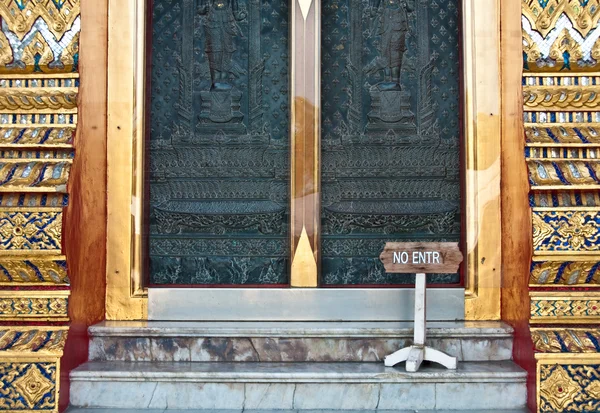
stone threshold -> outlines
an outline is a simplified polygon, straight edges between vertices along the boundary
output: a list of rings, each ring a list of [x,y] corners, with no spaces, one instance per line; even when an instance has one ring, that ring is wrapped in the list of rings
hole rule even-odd
[[[310,338],[325,337],[362,338],[378,337],[385,338],[410,338],[413,334],[413,322],[283,322],[178,322],[156,321],[104,321],[89,328],[90,335],[94,337],[238,337],[246,338],[253,337],[268,337],[291,338],[306,337]],[[483,321],[479,322],[461,321],[453,322],[427,322],[427,336],[433,338],[473,338],[477,337],[490,338],[512,338],[513,332],[512,326],[500,321]]]
[[[166,362],[136,362],[104,361],[102,362],[89,362],[71,372],[71,381],[108,381],[199,382],[293,383],[320,383],[325,382],[350,383],[472,383],[525,382],[527,375],[524,370],[511,361],[481,362],[461,362],[456,370],[450,370],[434,365],[425,365],[418,373],[407,373],[403,367],[390,368],[378,363],[240,363]]]
[[[255,409],[268,409],[294,411],[319,409],[336,410],[430,410],[442,407],[451,410],[469,409],[478,412],[493,409],[522,409],[526,402],[526,372],[511,361],[495,362],[462,362],[456,371],[449,371],[434,365],[427,365],[417,373],[406,373],[402,367],[388,368],[379,363],[276,363],[120,362],[89,362],[72,372],[70,399],[73,406],[107,408],[204,409],[241,409],[245,411]]]
[[[223,410],[205,409],[121,409],[109,408],[111,409],[97,408],[84,408],[70,407],[65,413],[159,413],[206,413],[210,412],[215,413],[332,413],[331,410],[258,410],[227,409]],[[379,410],[378,413],[473,413],[473,410]],[[516,410],[477,410],[477,413],[530,413],[529,409],[518,409]],[[340,410],[336,413],[373,413],[373,410]]]

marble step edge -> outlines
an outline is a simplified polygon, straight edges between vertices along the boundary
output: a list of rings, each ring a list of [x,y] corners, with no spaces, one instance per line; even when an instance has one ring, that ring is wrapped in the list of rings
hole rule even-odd
[[[409,322],[221,322],[173,322],[151,321],[105,321],[88,328],[91,337],[231,337],[252,338],[256,337],[301,338],[368,338],[373,337],[388,338],[408,338],[413,336],[413,323]],[[435,338],[512,338],[514,331],[512,327],[502,321],[492,321],[470,322],[458,321],[456,322],[429,322],[427,326],[428,337]]]
[[[526,383],[527,373],[512,361],[480,362],[461,362],[457,370],[448,370],[435,366],[424,366],[418,373],[407,373],[402,366],[391,368],[386,367],[382,364],[366,363],[209,363],[187,362],[115,362],[88,362],[69,373],[72,382],[149,382],[242,383]]]
[[[174,409],[164,410],[166,409],[119,409],[112,408],[108,409],[100,408],[82,408],[71,406],[67,409],[66,413],[203,413],[202,410]],[[217,413],[299,413],[302,411],[293,409],[285,410],[277,410],[271,409],[267,410],[261,409],[246,409],[242,410],[238,409],[229,409],[225,410],[221,410]],[[417,410],[412,409],[408,410],[380,410],[381,413],[473,413],[473,410]],[[529,409],[523,408],[524,409],[481,410],[477,410],[477,413],[531,413]],[[339,410],[338,413],[372,413],[372,411],[349,410]],[[305,412],[308,413],[332,413],[332,410],[326,410],[318,409]]]

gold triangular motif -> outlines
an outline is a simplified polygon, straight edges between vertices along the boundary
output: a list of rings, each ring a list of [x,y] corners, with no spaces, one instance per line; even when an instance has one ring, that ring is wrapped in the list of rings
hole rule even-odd
[[[301,235],[292,263],[292,279],[291,281],[292,287],[317,287],[317,266],[313,251],[310,244],[305,227],[304,226]]]
[[[313,0],[297,0],[300,6],[303,16],[303,17],[305,21],[310,10]]]

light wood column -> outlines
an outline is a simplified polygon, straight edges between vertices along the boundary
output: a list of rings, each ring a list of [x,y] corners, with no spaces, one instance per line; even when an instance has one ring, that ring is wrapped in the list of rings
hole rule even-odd
[[[293,0],[291,20],[292,24],[291,37],[291,106],[292,110],[291,151],[291,225],[290,229],[292,266],[291,267],[291,287],[316,287],[318,283],[320,222],[320,46],[321,0]]]

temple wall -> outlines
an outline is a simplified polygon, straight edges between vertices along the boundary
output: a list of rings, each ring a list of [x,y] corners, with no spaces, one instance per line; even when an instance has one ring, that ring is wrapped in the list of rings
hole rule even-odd
[[[70,334],[79,337],[68,344],[62,366],[75,366],[86,359],[86,326],[100,320],[105,312],[106,240],[106,150],[107,0],[95,0],[80,7],[80,0],[0,0],[0,193],[0,382],[9,395],[0,399],[0,411],[58,411],[62,356],[71,320]],[[515,356],[523,366],[530,362],[529,346],[534,345],[536,362],[532,396],[539,412],[579,412],[600,410],[600,237],[600,85],[600,4],[598,0],[522,0],[520,11],[516,1],[503,1],[502,96],[502,216],[502,318],[517,325],[523,320],[526,339],[516,341]],[[118,123],[131,115],[125,114],[109,123],[115,137],[131,126]],[[522,78],[524,105],[514,79]],[[81,34],[83,56],[79,55],[80,20],[85,26]],[[79,66],[90,77],[82,79],[80,94]],[[522,28],[523,52],[521,61],[519,35]],[[523,263],[530,265],[529,286]],[[121,301],[121,312],[127,312],[128,301]],[[521,230],[532,225],[532,232]],[[72,298],[70,279],[74,281]]]

